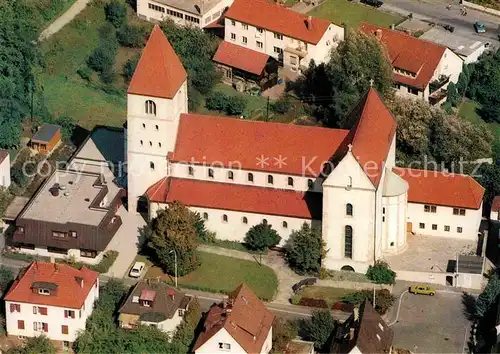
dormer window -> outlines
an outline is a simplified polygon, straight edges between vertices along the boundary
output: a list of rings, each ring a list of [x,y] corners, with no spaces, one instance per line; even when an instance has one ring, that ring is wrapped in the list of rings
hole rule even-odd
[[[156,296],[156,292],[152,290],[144,289],[141,293],[139,297],[139,301],[141,305],[141,306],[148,307],[152,307],[153,302]]]
[[[147,100],[145,103],[145,113],[148,114],[157,116],[156,115],[156,104],[151,100]]]
[[[50,290],[48,289],[43,288],[39,288],[38,290],[38,294],[43,295],[50,295]]]
[[[142,306],[147,307],[151,307],[151,302],[149,301],[143,300],[142,302]]]

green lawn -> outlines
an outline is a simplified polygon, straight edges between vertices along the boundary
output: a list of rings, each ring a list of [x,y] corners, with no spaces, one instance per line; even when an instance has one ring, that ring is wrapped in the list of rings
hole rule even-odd
[[[493,134],[494,138],[494,144],[499,144],[500,140],[500,123],[485,123],[478,114],[477,111],[480,107],[478,103],[470,100],[466,100],[460,105],[459,116],[475,124],[485,124],[489,127]]]
[[[244,282],[261,298],[265,300],[271,300],[274,296],[277,289],[278,283],[276,275],[272,269],[266,266],[260,265],[255,261],[243,260],[225,256],[202,252],[196,252],[201,264],[194,272],[178,279],[179,286],[213,292],[228,293]],[[151,267],[146,274],[146,278],[155,278],[159,276],[172,283],[174,278],[164,274],[160,268],[156,267]]]
[[[355,290],[349,289],[338,288],[319,286],[307,286],[302,289],[298,294],[302,297],[318,299],[323,299],[329,302],[333,303],[341,301],[344,296],[355,292]]]
[[[345,24],[351,27],[357,27],[362,22],[366,22],[377,25],[388,27],[392,24],[399,24],[403,19],[403,17],[386,13],[378,10],[373,7],[343,0],[327,0],[323,3],[309,12],[310,15],[326,19],[338,24]]]

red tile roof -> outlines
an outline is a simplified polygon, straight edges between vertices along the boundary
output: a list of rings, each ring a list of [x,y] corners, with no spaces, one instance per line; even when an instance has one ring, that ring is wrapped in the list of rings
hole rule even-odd
[[[392,141],[396,132],[397,123],[389,111],[385,106],[376,90],[371,87],[366,95],[361,99],[356,107],[351,111],[349,120],[353,126],[348,136],[341,149],[341,156],[345,155],[347,148],[346,144],[351,144],[353,154],[374,186],[377,187],[381,179],[382,174]]]
[[[270,122],[254,121],[225,117],[219,117],[191,114],[181,114],[175,150],[171,158],[171,162],[187,162],[197,164],[210,164],[215,163],[219,166],[237,166],[242,169],[310,176],[314,177],[320,174],[324,162],[328,161],[347,135],[348,130],[301,126],[297,125]]]
[[[305,219],[322,220],[322,193],[308,192],[300,192],[261,187],[186,179],[170,178],[166,177],[151,186],[145,193],[151,202],[168,203],[179,201],[188,206],[237,211],[244,212],[293,217]],[[221,196],[216,198],[213,196]]]
[[[64,264],[58,264],[42,262],[32,262],[23,275],[15,281],[4,298],[8,301],[44,305],[80,309],[83,305],[91,289],[97,281],[99,274],[84,267],[80,270],[74,268]],[[47,283],[52,286],[56,285],[57,289],[54,295],[42,295],[33,291],[33,283]],[[80,279],[83,279],[83,288],[80,284]]]
[[[454,174],[435,171],[401,168],[394,168],[393,171],[409,183],[408,202],[438,205],[461,208],[476,209],[480,209],[484,193],[484,188],[470,176],[458,174]]]
[[[194,350],[198,349],[223,328],[230,334],[243,349],[247,353],[261,353],[262,349],[273,323],[275,316],[271,313],[246,284],[242,284],[235,290],[229,294],[226,305],[223,304],[213,305],[210,309],[205,319],[203,330],[198,337],[194,346]]]
[[[312,26],[309,29],[307,24],[308,16],[291,10],[267,0],[235,0],[225,15],[226,18],[231,19],[278,33],[313,44],[317,44],[328,29],[330,22],[322,19],[316,18],[311,19]]]
[[[431,81],[435,71],[446,49],[446,47],[411,36],[401,32],[374,25],[363,23],[360,27],[361,30],[370,35],[376,35],[377,31],[381,30],[381,41],[387,49],[389,57],[392,63],[393,67],[406,70],[417,74],[415,78],[395,73],[394,78],[397,82],[417,88],[424,89]]]
[[[492,204],[491,211],[496,212],[500,212],[500,196],[497,196],[493,199]]]
[[[7,158],[8,155],[9,157],[9,152],[6,150],[0,149],[0,164],[4,162],[3,161]]]
[[[258,52],[241,46],[230,43],[226,41],[222,41],[219,46],[213,58],[214,61],[229,66],[260,76],[265,68],[269,57],[269,55]]]
[[[187,74],[183,67],[181,62],[163,32],[158,25],[155,25],[146,46],[143,51],[132,79],[128,88],[128,93],[133,94],[165,98],[173,98],[178,90],[187,78]]]

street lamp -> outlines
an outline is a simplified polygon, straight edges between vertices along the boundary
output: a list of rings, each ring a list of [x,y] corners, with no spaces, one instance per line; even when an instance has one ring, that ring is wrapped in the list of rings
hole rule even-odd
[[[174,263],[175,271],[175,285],[176,289],[178,287],[177,276],[177,257],[175,249],[172,250],[168,253],[170,254],[174,253],[174,262],[175,264]]]

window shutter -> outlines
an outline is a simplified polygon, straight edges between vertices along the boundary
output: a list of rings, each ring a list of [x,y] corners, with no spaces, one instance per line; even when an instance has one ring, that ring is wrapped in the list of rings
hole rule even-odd
[[[48,323],[42,323],[42,327],[44,332],[48,332]]]
[[[47,315],[47,308],[45,307],[39,307],[39,311],[41,315]]]
[[[25,329],[24,324],[24,320],[18,320],[18,329],[24,330]]]
[[[20,304],[16,304],[15,307],[17,312],[22,312],[20,311],[21,305]]]
[[[14,312],[16,307],[15,304],[10,304],[10,312],[13,313]]]
[[[64,310],[64,317],[67,318],[68,318],[68,310]]]
[[[68,326],[66,325],[62,325],[62,334],[68,334]]]

